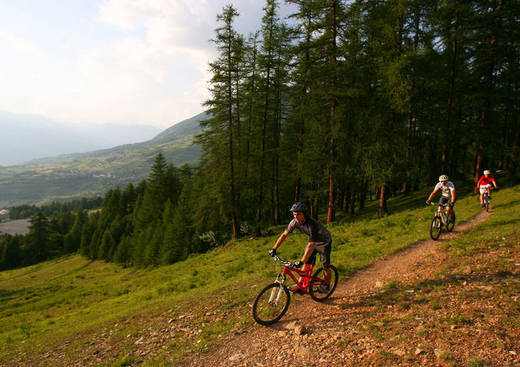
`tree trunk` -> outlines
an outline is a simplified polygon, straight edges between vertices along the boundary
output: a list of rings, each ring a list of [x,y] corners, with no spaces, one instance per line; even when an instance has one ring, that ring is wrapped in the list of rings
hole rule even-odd
[[[263,187],[265,163],[265,143],[267,131],[267,123],[269,106],[269,100],[271,77],[272,48],[270,47],[268,51],[268,61],[266,73],[266,83],[264,101],[264,106],[262,124],[261,143],[260,152],[261,156],[260,161],[260,176],[257,207],[256,224],[256,234],[258,237],[261,233],[261,228],[263,200]],[[269,32],[269,42],[272,41],[273,26],[271,25]]]
[[[237,210],[235,181],[234,172],[234,158],[233,153],[234,149],[233,144],[233,108],[232,104],[233,98],[233,93],[232,89],[233,81],[232,68],[230,67],[233,63],[232,56],[232,41],[230,40],[227,46],[227,61],[229,66],[228,69],[227,82],[228,106],[228,136],[229,152],[228,150],[229,157],[230,181],[229,186],[231,198],[231,211],[232,223],[233,237],[237,239],[239,235]],[[232,34],[232,30],[229,28],[229,34]],[[231,29],[231,23],[227,26]]]
[[[332,50],[330,59],[331,69],[333,74],[331,80],[331,93],[332,93],[330,113],[330,134],[331,132],[329,155],[329,191],[328,204],[327,223],[332,223],[335,219],[334,197],[336,154],[335,128],[336,110],[336,98],[334,94],[336,89],[336,77],[335,73],[336,63],[336,25],[337,0],[333,0],[331,10],[332,11],[331,18],[331,44]]]
[[[445,130],[443,128],[442,157],[442,172],[450,175],[453,173],[449,171],[450,165],[450,160],[454,158],[449,156],[450,147],[453,145],[452,140],[451,131],[450,131],[452,123],[452,110],[454,101],[457,59],[458,47],[458,36],[460,24],[460,20],[458,12],[455,16],[453,41],[451,51],[451,56],[449,76],[449,85],[447,107],[447,113]]]
[[[478,181],[480,177],[480,172],[482,171],[483,161],[484,160],[483,155],[483,148],[481,143],[477,143],[477,147],[476,162],[474,172],[475,172],[474,177],[474,189],[473,191],[476,195],[478,190],[477,185]]]
[[[387,195],[388,195],[387,191],[388,191],[386,183],[384,183],[381,187],[380,191],[379,208],[379,216],[381,217],[387,214],[388,213],[387,204]]]
[[[359,210],[363,209],[365,207],[365,203],[367,194],[368,184],[368,179],[365,177],[364,176],[361,186],[361,192],[359,196]]]

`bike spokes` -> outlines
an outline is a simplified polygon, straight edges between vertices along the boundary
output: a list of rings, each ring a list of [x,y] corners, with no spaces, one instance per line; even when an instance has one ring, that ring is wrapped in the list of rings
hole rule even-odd
[[[338,279],[338,270],[333,266],[331,264],[329,268],[330,272],[330,283],[327,284],[323,273],[323,268],[318,269],[313,275],[310,282],[309,289],[309,293],[312,298],[316,301],[322,301],[330,297],[335,290],[337,285]]]
[[[254,319],[259,323],[263,325],[270,325],[281,319],[288,309],[290,298],[289,292],[286,287],[278,283],[272,283],[259,292],[253,304],[252,310]]]
[[[430,235],[433,240],[437,240],[439,238],[442,231],[442,221],[441,217],[437,216],[435,216],[432,220],[430,228]]]

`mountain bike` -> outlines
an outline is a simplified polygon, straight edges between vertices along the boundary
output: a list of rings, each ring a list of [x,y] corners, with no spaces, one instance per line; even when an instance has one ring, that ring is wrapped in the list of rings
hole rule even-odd
[[[491,202],[491,197],[489,193],[486,191],[483,196],[483,201],[481,205],[482,210],[483,209],[485,208],[488,213],[491,209],[491,205],[490,200]],[[492,190],[492,188],[489,189]]]
[[[448,204],[446,204],[439,202],[437,210],[431,222],[430,229],[430,235],[433,240],[437,240],[440,236],[443,228],[444,226],[449,233],[453,230],[455,223],[455,214],[451,211],[447,211]],[[435,203],[431,203],[431,205],[436,205]]]
[[[296,283],[297,289],[304,293],[308,293],[313,300],[320,302],[325,300],[331,296],[336,288],[338,280],[338,271],[333,265],[329,267],[331,274],[330,284],[327,284],[323,276],[323,268],[319,268],[312,274],[315,257],[305,270],[301,270],[295,267],[294,263],[282,259],[274,254],[273,259],[281,263],[284,266],[282,272],[278,274],[274,283],[268,285],[259,292],[254,301],[252,308],[252,313],[255,321],[262,325],[272,325],[281,319],[287,311],[290,303],[290,291],[284,283],[288,276]]]

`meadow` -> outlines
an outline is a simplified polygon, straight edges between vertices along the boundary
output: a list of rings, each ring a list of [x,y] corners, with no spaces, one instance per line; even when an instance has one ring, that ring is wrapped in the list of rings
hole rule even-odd
[[[0,365],[52,365],[95,364],[114,366],[141,364],[148,366],[168,365],[193,352],[206,350],[219,340],[242,332],[253,323],[250,313],[250,305],[259,289],[273,280],[280,267],[266,254],[286,225],[271,228],[276,235],[269,237],[245,238],[169,266],[139,270],[117,266],[100,261],[90,261],[78,255],[67,256],[33,266],[0,273]],[[329,226],[333,239],[332,261],[340,271],[340,277],[345,277],[375,260],[429,236],[428,228],[435,209],[424,204],[428,191],[393,198],[389,202],[392,215],[380,218],[376,215],[376,202],[371,202],[360,216],[339,218],[338,222]],[[520,186],[515,186],[496,193],[493,199],[496,211],[488,221],[472,231],[471,242],[479,238],[481,229],[500,232],[502,225],[509,232],[515,232],[520,218]],[[468,220],[479,212],[478,197],[468,194],[456,201],[457,222]],[[306,239],[304,235],[295,234],[290,236],[278,252],[284,258],[295,260],[300,258]],[[455,246],[453,250],[463,252],[467,245]]]

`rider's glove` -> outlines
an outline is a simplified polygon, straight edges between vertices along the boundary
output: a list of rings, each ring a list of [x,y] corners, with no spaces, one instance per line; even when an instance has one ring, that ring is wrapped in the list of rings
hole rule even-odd
[[[303,262],[301,261],[296,261],[298,262],[294,262],[292,265],[293,268],[298,268],[302,266],[303,264]]]
[[[273,257],[276,255],[276,249],[272,248],[274,249],[269,250],[269,254],[272,258]]]
[[[431,205],[432,201],[431,203],[431,200],[426,200],[426,204],[429,205]]]

